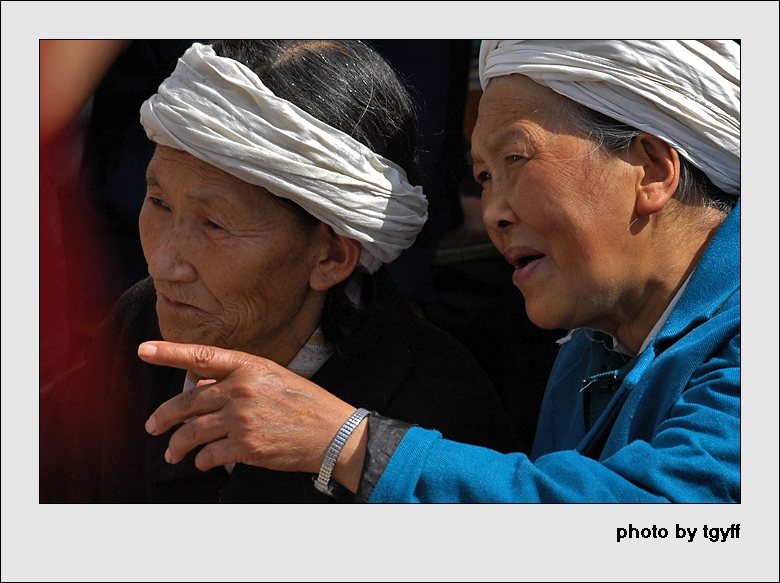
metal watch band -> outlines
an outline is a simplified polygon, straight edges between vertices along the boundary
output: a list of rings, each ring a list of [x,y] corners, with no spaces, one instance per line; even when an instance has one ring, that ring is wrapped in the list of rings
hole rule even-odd
[[[336,483],[331,483],[331,476],[340,452],[351,434],[360,423],[364,417],[368,416],[370,412],[363,408],[358,408],[344,423],[334,438],[329,447],[324,459],[318,475],[314,480],[315,487],[321,492],[331,497],[335,496],[340,486]]]

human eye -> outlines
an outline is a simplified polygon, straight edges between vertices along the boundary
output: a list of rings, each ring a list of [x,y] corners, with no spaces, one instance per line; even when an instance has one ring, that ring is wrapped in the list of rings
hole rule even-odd
[[[478,193],[480,198],[486,191],[488,187],[489,182],[492,177],[490,173],[486,171],[474,171],[474,178],[476,182],[481,188]]]
[[[487,165],[482,157],[472,149],[468,153],[468,158],[474,179],[476,183],[482,186],[484,191],[486,183],[492,179],[492,175],[487,170],[488,165]]]
[[[200,218],[204,229],[213,233],[221,235],[226,234],[233,233],[233,228],[236,223],[235,216],[223,213],[216,209],[209,208],[203,210]]]
[[[170,208],[166,202],[160,198],[148,195],[147,199],[153,206],[158,207],[165,210],[170,210]]]
[[[479,184],[483,184],[492,178],[489,171],[485,170],[484,171],[485,165],[480,162],[476,163],[472,163],[471,170],[474,174],[474,180]]]
[[[474,176],[477,183],[482,184],[483,184],[492,178],[491,174],[489,172],[485,171],[478,171],[480,172],[475,172]]]

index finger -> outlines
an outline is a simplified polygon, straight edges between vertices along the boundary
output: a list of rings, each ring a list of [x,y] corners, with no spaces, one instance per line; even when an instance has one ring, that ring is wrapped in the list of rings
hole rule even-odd
[[[249,359],[245,353],[205,345],[193,344],[184,344],[162,341],[148,341],[139,345],[138,356],[143,360],[151,364],[173,367],[193,371],[204,377],[220,380],[248,363]]]

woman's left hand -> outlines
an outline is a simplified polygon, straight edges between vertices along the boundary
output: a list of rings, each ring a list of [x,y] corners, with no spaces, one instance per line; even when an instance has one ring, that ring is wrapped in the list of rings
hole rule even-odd
[[[191,370],[216,382],[204,383],[169,400],[158,407],[145,424],[147,432],[156,436],[187,420],[171,436],[165,458],[170,463],[178,463],[195,447],[206,444],[195,458],[195,466],[204,471],[225,464],[238,462],[276,470],[318,473],[330,443],[346,419],[354,412],[355,408],[313,383],[269,360],[245,353],[208,346],[165,342],[145,342],[139,346],[138,354],[145,362]],[[358,483],[365,450],[365,423],[361,423],[342,451],[334,475],[335,479],[354,492]]]

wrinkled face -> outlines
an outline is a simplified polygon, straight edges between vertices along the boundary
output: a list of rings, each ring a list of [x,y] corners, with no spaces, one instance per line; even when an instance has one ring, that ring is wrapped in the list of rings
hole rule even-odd
[[[495,246],[515,268],[512,281],[523,293],[529,318],[542,328],[571,328],[585,326],[606,330],[614,328],[613,314],[620,303],[638,283],[631,280],[631,243],[628,230],[635,204],[634,178],[622,157],[603,154],[555,113],[565,98],[521,75],[512,75],[492,79],[481,99],[477,122],[472,138],[475,177],[483,188],[481,201],[484,221]]]
[[[311,300],[309,277],[318,252],[318,227],[307,232],[300,226],[290,210],[264,189],[247,183],[182,151],[158,146],[147,170],[147,191],[139,221],[142,246],[157,293],[157,313],[163,338],[170,341],[208,344],[245,351],[273,358],[287,347],[298,345],[313,331],[309,322],[302,322],[303,306]]]

